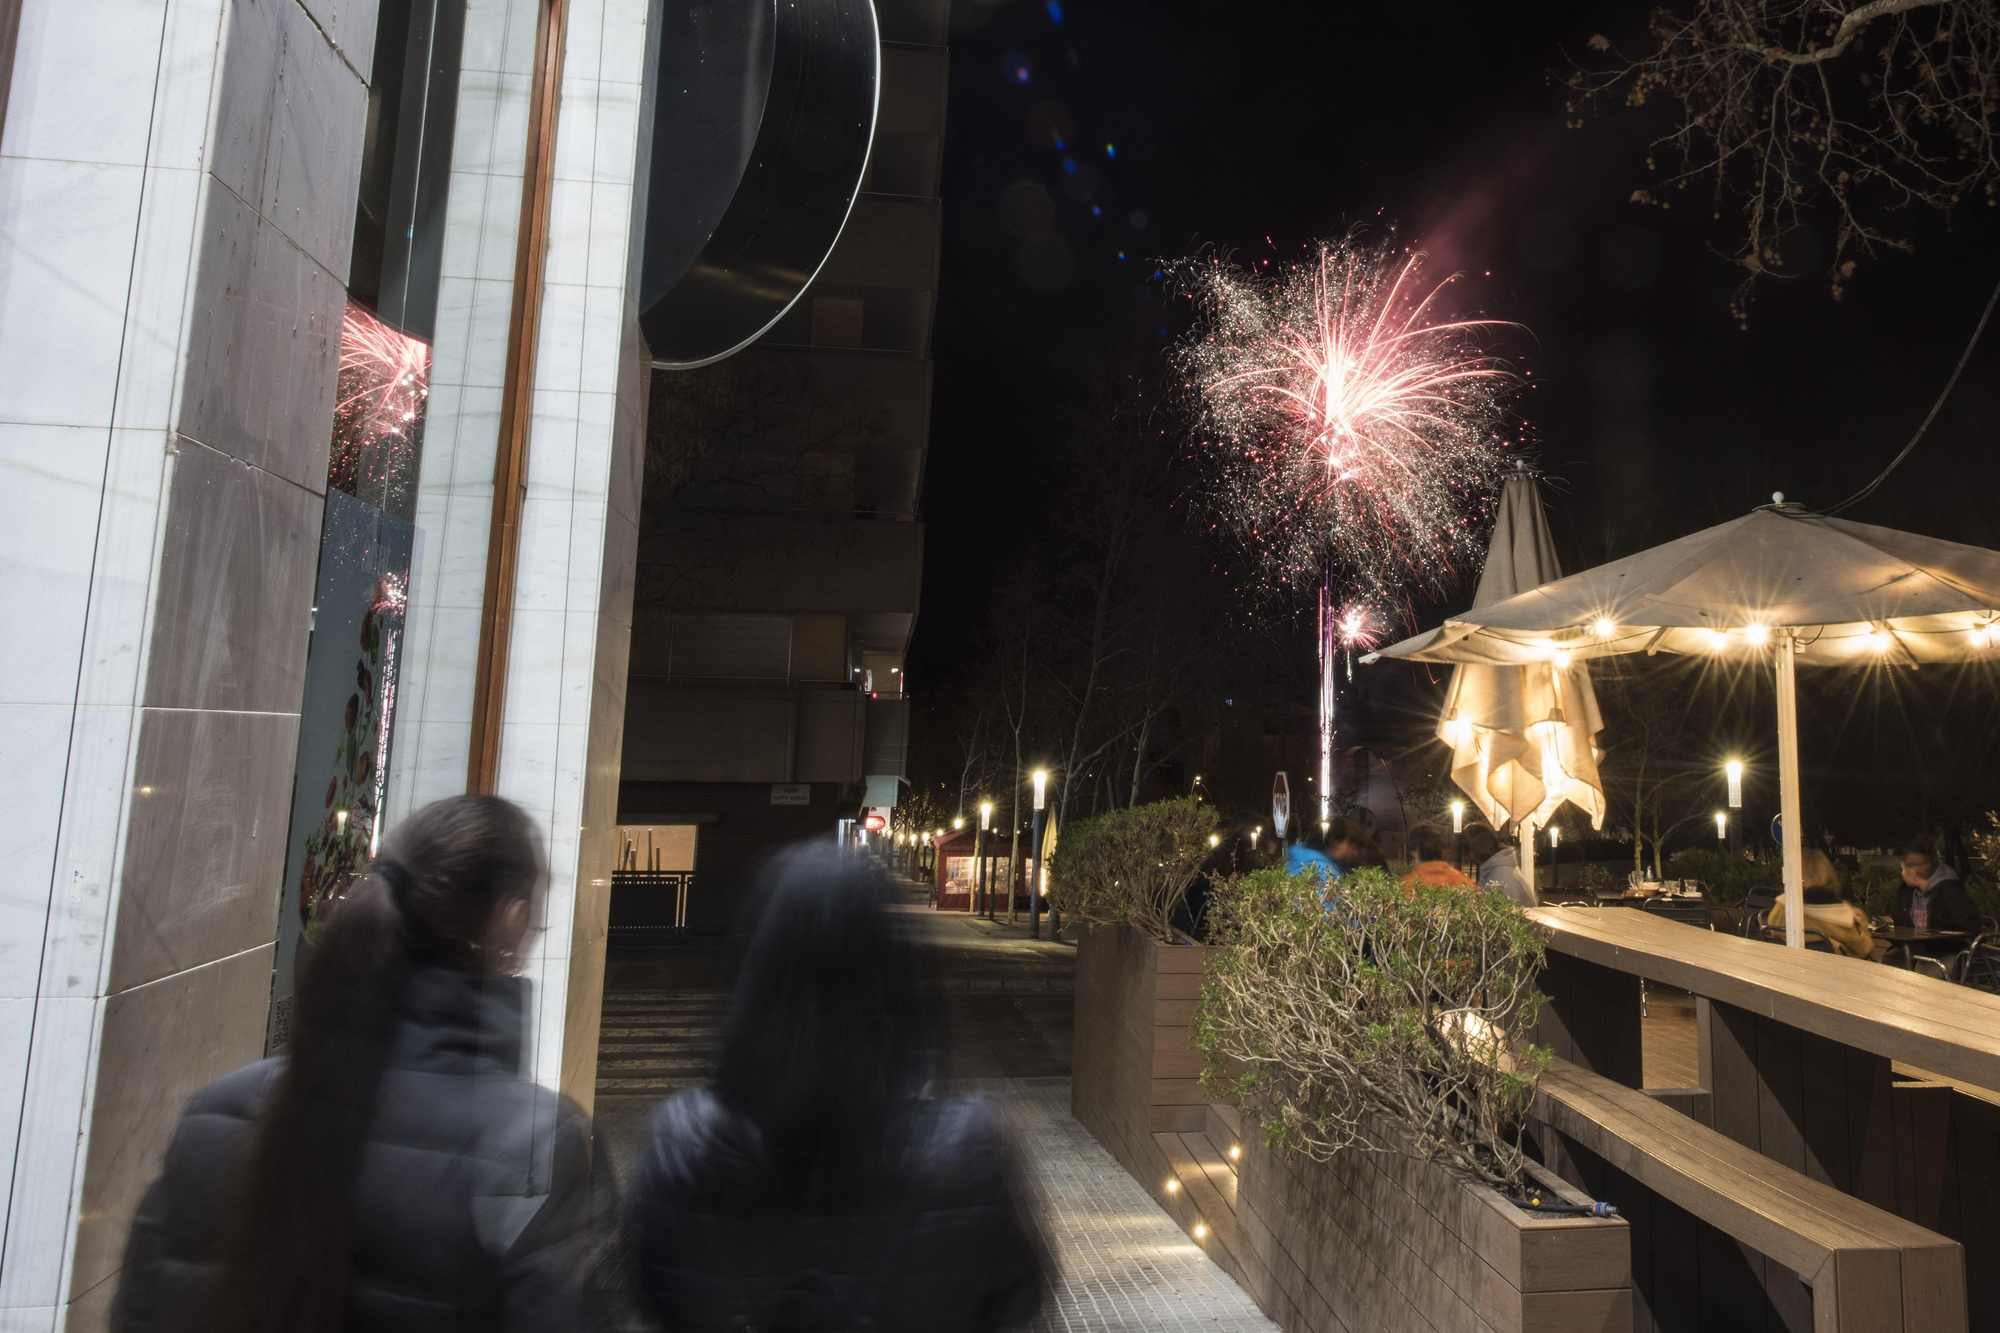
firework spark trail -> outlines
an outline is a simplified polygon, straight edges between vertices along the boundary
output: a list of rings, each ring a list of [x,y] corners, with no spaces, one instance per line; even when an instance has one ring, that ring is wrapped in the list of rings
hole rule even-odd
[[[1173,276],[1199,310],[1198,330],[1178,349],[1178,365],[1195,400],[1212,474],[1210,499],[1221,525],[1257,552],[1267,590],[1298,595],[1327,575],[1385,614],[1401,590],[1441,591],[1476,552],[1478,531],[1504,463],[1503,404],[1515,377],[1478,342],[1498,321],[1439,318],[1443,283],[1424,287],[1421,255],[1351,240],[1320,243],[1309,258],[1264,275],[1212,258],[1184,262]]]

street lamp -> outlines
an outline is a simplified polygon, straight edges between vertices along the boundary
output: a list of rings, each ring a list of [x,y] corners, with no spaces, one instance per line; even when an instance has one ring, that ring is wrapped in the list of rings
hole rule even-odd
[[[1716,833],[1719,844],[1725,843],[1727,838],[1728,817],[1725,812],[1718,811],[1715,815]]]
[[[1742,778],[1744,766],[1740,760],[1732,759],[1726,762],[1725,767],[1727,786],[1727,803],[1731,811],[1742,809]],[[1737,853],[1739,844],[1737,830],[1738,821],[1728,821],[1729,837],[1729,852],[1733,857]]]
[[[1465,802],[1461,800],[1454,800],[1450,804],[1454,837],[1454,865],[1462,869],[1464,861],[1463,836]]]
[[[975,837],[975,876],[979,897],[979,910],[990,917],[990,893],[986,846],[993,806],[993,802],[985,801],[980,804],[980,825]]]
[[[1042,840],[1045,812],[1045,800],[1048,775],[1046,770],[1038,769],[1032,774],[1033,788],[1032,854],[1033,860],[1030,881],[1030,939],[1039,939],[1042,889]]]

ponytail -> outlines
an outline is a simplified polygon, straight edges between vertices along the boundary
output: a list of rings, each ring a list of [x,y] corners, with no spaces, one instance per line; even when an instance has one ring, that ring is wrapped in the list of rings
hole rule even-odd
[[[284,1064],[249,1139],[224,1243],[213,1325],[221,1333],[342,1333],[346,1330],[353,1194],[366,1135],[379,1095],[398,1011],[410,972],[420,963],[478,970],[481,937],[498,904],[531,894],[540,869],[532,828],[520,808],[494,797],[463,796],[425,806],[401,826],[367,876],[340,901],[299,973],[292,1033]]]

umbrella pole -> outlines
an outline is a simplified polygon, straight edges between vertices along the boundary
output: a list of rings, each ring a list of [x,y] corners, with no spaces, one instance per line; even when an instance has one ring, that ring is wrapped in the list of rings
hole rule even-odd
[[[1531,820],[1523,819],[1519,824],[1520,838],[1519,867],[1530,891],[1531,898],[1538,898],[1535,836],[1537,827]]]
[[[1787,947],[1803,948],[1804,912],[1802,881],[1802,829],[1795,668],[1796,643],[1789,633],[1778,636],[1776,647],[1776,693],[1778,724],[1783,869],[1782,873]]]

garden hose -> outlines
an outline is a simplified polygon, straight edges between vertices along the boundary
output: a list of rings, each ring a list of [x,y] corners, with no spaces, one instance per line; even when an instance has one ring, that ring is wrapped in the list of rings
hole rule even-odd
[[[1513,1199],[1508,1200],[1526,1211],[1552,1216],[1593,1217],[1618,1217],[1618,1211],[1615,1206],[1604,1202],[1577,1204],[1555,1201],[1545,1201],[1541,1196],[1537,1195],[1525,1200]]]

